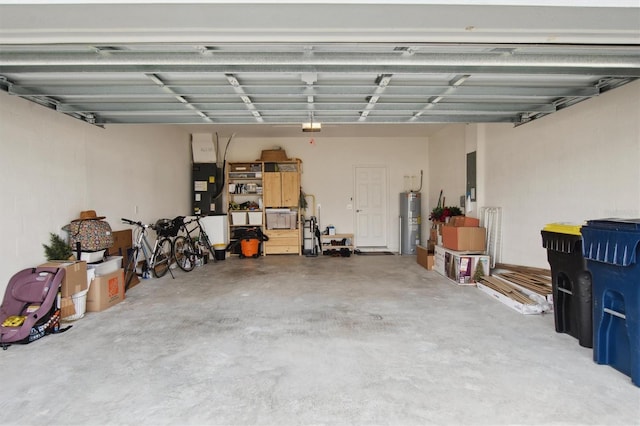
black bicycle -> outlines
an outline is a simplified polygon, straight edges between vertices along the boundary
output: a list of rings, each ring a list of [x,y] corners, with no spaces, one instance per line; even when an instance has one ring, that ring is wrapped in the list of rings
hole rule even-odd
[[[199,260],[203,260],[207,256],[213,256],[214,250],[211,244],[209,237],[201,223],[198,215],[193,219],[186,221],[184,216],[179,216],[173,219],[173,226],[180,226],[181,234],[176,237],[173,242],[173,254],[177,264],[183,271],[188,272],[193,270]],[[197,224],[189,229],[189,225],[194,223]]]

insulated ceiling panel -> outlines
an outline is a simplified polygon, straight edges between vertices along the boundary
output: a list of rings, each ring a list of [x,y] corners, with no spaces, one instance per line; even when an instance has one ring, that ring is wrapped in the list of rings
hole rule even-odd
[[[394,44],[290,44],[221,45],[204,51],[193,45],[112,45],[108,50],[101,46],[12,46],[0,52],[0,84],[8,93],[23,97],[98,125],[121,123],[222,124],[252,123],[289,124],[314,120],[329,123],[413,123],[494,122],[521,124],[627,83],[640,77],[640,50],[636,47],[556,47],[552,49],[521,45],[514,46],[458,45],[414,45],[409,53]]]
[[[37,2],[0,2],[0,89],[96,125],[125,124],[250,124],[297,125],[311,120],[329,124],[502,123],[524,124],[640,78],[640,9],[618,0],[602,7],[535,6],[523,1],[505,1],[476,7],[462,2],[447,6],[428,1],[398,2],[351,2],[329,5],[319,2],[260,3],[211,1],[196,4],[104,2],[42,5]]]

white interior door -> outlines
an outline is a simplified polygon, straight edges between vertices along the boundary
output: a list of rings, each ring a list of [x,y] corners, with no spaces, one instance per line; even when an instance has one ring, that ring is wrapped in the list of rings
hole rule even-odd
[[[387,212],[388,208],[387,204],[388,200],[387,187],[387,171],[386,167],[380,166],[356,166],[355,171],[355,204],[356,224],[355,239],[358,247],[387,247]]]

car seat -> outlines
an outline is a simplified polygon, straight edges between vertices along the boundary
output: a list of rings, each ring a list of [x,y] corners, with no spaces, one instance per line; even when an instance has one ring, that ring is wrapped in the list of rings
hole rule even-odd
[[[6,350],[11,344],[22,343],[29,343],[59,330],[60,316],[60,302],[58,296],[66,271],[62,268],[50,267],[38,267],[25,269],[15,274],[8,283],[0,310],[0,346]]]

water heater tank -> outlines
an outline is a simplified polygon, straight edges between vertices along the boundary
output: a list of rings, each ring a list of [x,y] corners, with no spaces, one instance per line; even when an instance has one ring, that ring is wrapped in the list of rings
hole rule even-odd
[[[406,255],[411,254],[416,254],[416,246],[420,244],[421,226],[421,193],[410,191],[400,193],[400,254]]]

